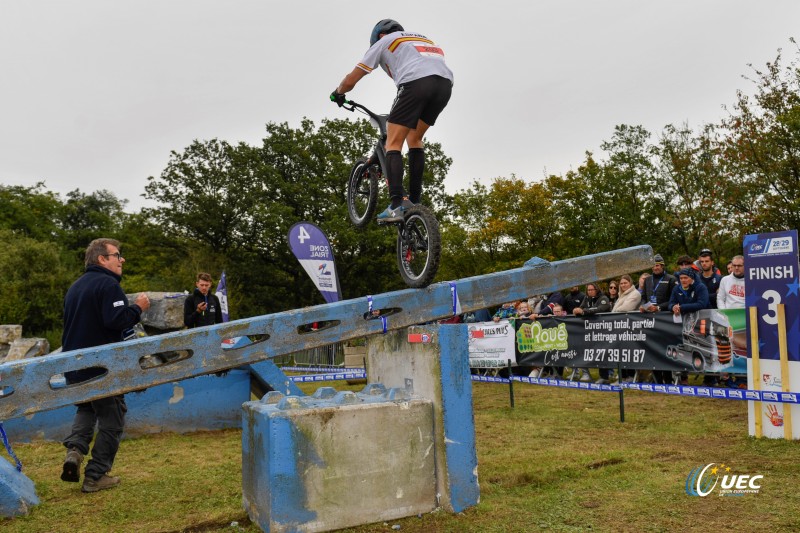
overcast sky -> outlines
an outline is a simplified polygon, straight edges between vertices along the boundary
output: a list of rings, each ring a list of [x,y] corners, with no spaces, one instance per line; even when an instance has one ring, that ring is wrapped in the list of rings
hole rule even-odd
[[[260,145],[266,122],[286,122],[296,128],[304,116],[318,124],[324,118],[354,118],[328,101],[328,95],[363,56],[372,26],[383,17],[397,18],[408,30],[425,34],[441,46],[456,77],[452,101],[429,134],[455,160],[445,185],[450,193],[467,187],[474,179],[489,184],[492,178],[513,174],[530,181],[578,167],[586,150],[598,152],[600,143],[610,138],[616,123],[641,124],[655,134],[669,123],[698,126],[724,117],[722,105],[734,103],[736,89],[753,90],[741,76],[775,58],[779,47],[794,55],[789,37],[799,37],[800,0],[675,0],[668,2],[633,0],[402,2],[391,8],[377,1],[136,0],[0,1],[0,185],[27,185],[43,180],[52,192],[111,190],[135,211],[148,203],[141,197],[148,176],[161,174],[172,150],[180,151],[195,139],[217,138]],[[390,79],[378,69],[361,81],[349,97],[376,109],[388,111],[396,89]]]

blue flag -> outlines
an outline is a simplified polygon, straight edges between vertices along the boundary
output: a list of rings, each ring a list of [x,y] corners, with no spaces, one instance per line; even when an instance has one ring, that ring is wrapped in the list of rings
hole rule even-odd
[[[223,322],[229,321],[227,290],[226,273],[223,271],[215,293],[219,300],[221,305],[222,316]]]

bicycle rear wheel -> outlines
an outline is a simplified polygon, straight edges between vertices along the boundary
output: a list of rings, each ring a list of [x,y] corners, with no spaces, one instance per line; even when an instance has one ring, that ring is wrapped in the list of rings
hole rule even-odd
[[[441,243],[438,222],[433,213],[427,208],[419,204],[405,211],[404,221],[399,227],[397,243],[397,255],[399,271],[405,283],[412,288],[422,288],[428,286],[433,280],[438,270],[441,248]]]
[[[365,227],[373,216],[377,205],[378,189],[378,176],[380,172],[377,165],[367,165],[366,161],[360,160],[354,166],[350,174],[347,185],[347,204],[349,217],[352,224],[359,228]]]

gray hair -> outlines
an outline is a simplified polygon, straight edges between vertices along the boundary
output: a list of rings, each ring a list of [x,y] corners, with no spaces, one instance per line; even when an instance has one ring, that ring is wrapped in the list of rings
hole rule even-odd
[[[119,250],[120,244],[118,240],[107,238],[100,238],[91,241],[86,250],[85,255],[85,267],[93,265],[99,264],[99,257],[108,253],[108,245],[114,246]]]

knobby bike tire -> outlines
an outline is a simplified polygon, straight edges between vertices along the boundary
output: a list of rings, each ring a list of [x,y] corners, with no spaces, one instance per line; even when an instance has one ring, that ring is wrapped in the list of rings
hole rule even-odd
[[[359,160],[352,168],[347,184],[347,201],[348,215],[352,224],[358,228],[366,227],[375,213],[377,202],[378,192],[377,165],[373,165],[369,169],[364,160]]]
[[[417,205],[405,211],[404,216],[404,222],[398,227],[397,252],[398,267],[405,284],[412,288],[422,288],[428,286],[433,280],[438,270],[441,250],[441,240],[438,221],[432,211],[425,206]]]

